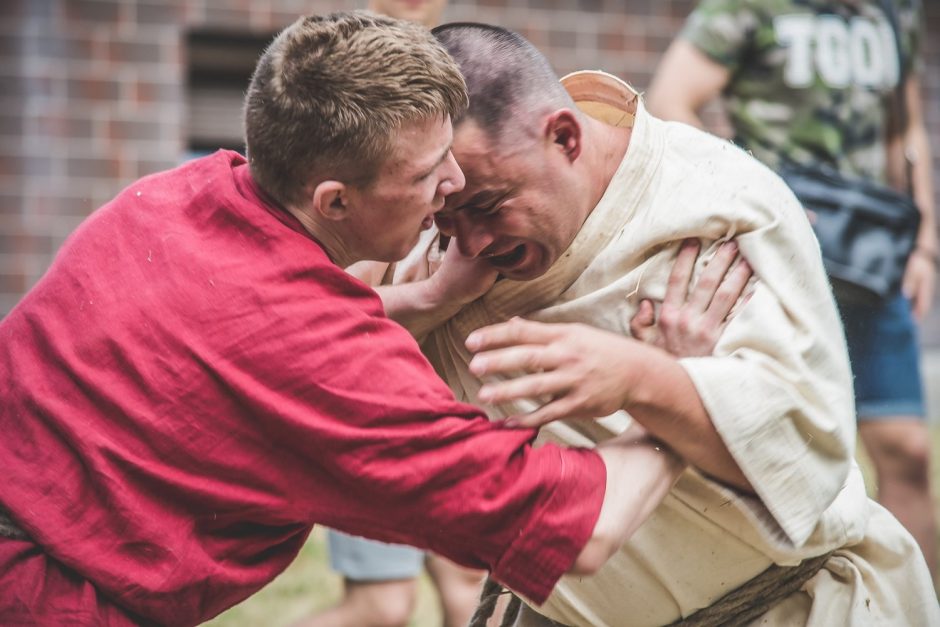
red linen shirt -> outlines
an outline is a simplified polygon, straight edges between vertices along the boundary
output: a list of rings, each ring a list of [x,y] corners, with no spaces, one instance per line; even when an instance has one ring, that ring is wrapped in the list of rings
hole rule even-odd
[[[224,151],[134,183],[83,223],[68,240],[45,277],[0,324],[0,504],[31,538],[28,543],[0,538],[0,624],[31,616],[104,616],[113,602],[131,619],[179,625],[200,623],[258,590],[291,563],[315,522],[374,538],[426,547],[466,565],[493,569],[496,578],[536,601],[543,600],[589,538],[604,496],[605,470],[594,451],[530,447],[532,431],[503,429],[488,422],[476,408],[457,402],[403,329],[386,318],[376,293],[338,268],[290,214],[263,199],[239,154]]]

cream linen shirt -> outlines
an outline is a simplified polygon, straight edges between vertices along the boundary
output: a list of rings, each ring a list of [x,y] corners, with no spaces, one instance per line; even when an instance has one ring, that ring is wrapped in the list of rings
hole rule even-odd
[[[733,236],[758,277],[753,295],[728,326],[711,357],[680,359],[724,442],[760,498],[743,495],[688,469],[658,509],[594,577],[565,576],[538,613],[569,625],[663,625],[705,607],[773,564],[793,565],[808,557],[839,549],[815,578],[763,617],[773,625],[940,624],[940,618],[927,569],[911,536],[884,510],[868,499],[854,458],[855,428],[851,376],[841,327],[812,230],[799,203],[778,176],[732,144],[682,124],[664,122],[647,115],[637,94],[616,78],[594,71],[567,76],[563,82],[583,111],[610,124],[633,126],[629,147],[606,192],[567,251],[545,275],[528,282],[504,280],[423,341],[424,352],[460,398],[474,403],[481,383],[466,369],[470,356],[462,344],[471,330],[518,315],[545,322],[580,322],[629,336],[629,322],[643,298],[661,302],[675,257],[684,238],[698,238],[704,247],[695,271],[699,272],[720,244]],[[623,412],[591,421],[559,421],[543,428],[539,439],[588,446],[623,431],[631,419]],[[427,233],[411,256],[392,270],[396,282],[419,279],[433,271],[438,256],[434,233]],[[485,406],[493,417],[534,409],[534,403]],[[528,614],[528,624],[537,624],[537,615]]]

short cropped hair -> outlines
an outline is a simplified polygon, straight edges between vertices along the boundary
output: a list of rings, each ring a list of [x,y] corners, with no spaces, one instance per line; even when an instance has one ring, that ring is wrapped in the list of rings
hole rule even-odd
[[[407,123],[436,117],[459,118],[467,104],[466,86],[457,66],[426,28],[412,23],[360,11],[301,17],[277,36],[259,59],[244,102],[244,123],[246,147],[252,175],[263,190],[284,205],[304,203],[305,190],[313,181],[332,179],[355,185],[370,185],[391,149],[395,132]]]
[[[512,31],[492,25],[465,22],[447,24],[434,28],[432,32],[458,64],[467,84],[470,101],[469,107],[460,121],[473,120],[492,140],[511,138],[514,129],[542,110],[569,107],[576,111],[574,103],[560,83],[557,75],[544,55],[522,36]]]

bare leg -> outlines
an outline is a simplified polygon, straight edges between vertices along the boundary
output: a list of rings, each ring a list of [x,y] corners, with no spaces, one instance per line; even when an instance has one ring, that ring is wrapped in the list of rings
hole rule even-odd
[[[410,579],[383,581],[355,582],[347,579],[344,583],[344,596],[339,604],[324,611],[295,623],[294,627],[403,627],[408,624],[415,605],[416,593],[416,579]]]
[[[936,574],[937,558],[937,528],[930,486],[930,442],[928,428],[923,420],[899,417],[859,422],[859,433],[875,468],[878,486],[878,499],[912,534],[922,549],[932,574]]]
[[[453,563],[446,559],[429,553],[425,561],[425,566],[435,585],[440,596],[444,627],[464,627],[469,621],[477,605],[485,572],[466,568]]]

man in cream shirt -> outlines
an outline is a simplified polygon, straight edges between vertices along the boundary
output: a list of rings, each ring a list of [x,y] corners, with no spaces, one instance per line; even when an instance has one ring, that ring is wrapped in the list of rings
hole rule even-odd
[[[514,424],[544,424],[540,438],[587,446],[621,432],[635,421],[691,463],[662,504],[596,576],[563,578],[545,605],[524,609],[518,624],[613,625],[666,625],[709,607],[719,612],[719,624],[856,625],[940,625],[940,614],[924,560],[912,538],[889,513],[868,498],[854,458],[855,429],[849,368],[840,324],[810,226],[796,200],[777,176],[731,144],[680,124],[662,122],[646,114],[637,93],[616,78],[595,71],[570,75],[559,85],[547,61],[524,39],[496,27],[456,24],[434,31],[460,65],[470,90],[470,110],[455,126],[454,153],[467,178],[465,190],[451,197],[437,219],[442,234],[455,238],[462,254],[499,272],[501,280],[438,327],[442,310],[418,313],[424,352],[460,398],[486,406],[492,417]],[[696,320],[676,320],[666,289],[673,262],[694,259],[697,276],[732,237],[759,279],[709,355],[678,357],[629,337],[630,319],[660,310],[663,325],[691,334]],[[428,236],[407,260],[385,275],[401,283],[426,278],[439,254],[439,240]],[[394,285],[382,292],[391,316],[415,319]],[[801,580],[781,599],[770,599],[754,585],[770,571],[770,590],[788,590],[786,580]],[[733,610],[720,599],[733,590],[744,591],[745,601]]]

